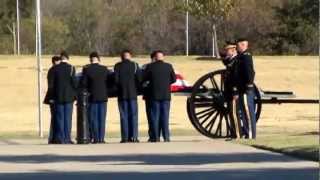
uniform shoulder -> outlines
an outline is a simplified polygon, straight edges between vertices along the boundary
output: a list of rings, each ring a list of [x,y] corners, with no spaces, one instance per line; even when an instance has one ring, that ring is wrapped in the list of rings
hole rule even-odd
[[[91,65],[92,64],[87,64],[83,66],[83,69],[89,68]]]
[[[113,66],[120,66],[122,63],[123,62],[118,62]]]
[[[171,63],[165,62],[164,62],[166,66],[173,68],[173,65]]]
[[[244,52],[243,55],[248,56],[252,56],[250,52]]]

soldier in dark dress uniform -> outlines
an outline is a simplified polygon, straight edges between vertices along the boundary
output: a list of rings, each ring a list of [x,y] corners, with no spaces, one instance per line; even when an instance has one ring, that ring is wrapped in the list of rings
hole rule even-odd
[[[109,71],[107,67],[100,64],[100,57],[97,52],[92,52],[89,57],[90,59],[90,64],[85,66],[83,69],[81,83],[81,87],[87,90],[89,94],[89,109],[88,107],[89,115],[89,124],[91,142],[96,144],[97,143],[105,143],[105,133],[106,115],[107,111],[108,91],[107,91]]]
[[[155,57],[155,62],[148,65],[144,73],[143,82],[150,81],[150,91],[151,111],[151,115],[152,127],[153,137],[156,137],[156,139],[152,139],[152,141],[156,142],[160,141],[159,136],[160,138],[160,130],[161,128],[163,138],[165,142],[170,142],[169,122],[169,118],[170,106],[171,98],[170,85],[176,81],[176,76],[173,68],[171,64],[164,62],[164,53],[161,51],[157,51]]]
[[[121,53],[121,62],[117,63],[114,68],[114,73],[115,83],[118,88],[118,103],[120,115],[121,127],[121,143],[125,143],[130,142],[137,143],[139,142],[138,137],[138,106],[137,101],[138,89],[140,85],[141,81],[141,71],[138,64],[131,60],[131,51],[126,50]]]
[[[54,109],[53,91],[52,86],[51,88],[48,84],[48,89],[44,99],[44,104],[45,104],[49,105],[50,109],[51,118],[50,122],[50,126],[49,133],[48,142],[49,144],[53,144],[55,143],[56,135],[54,132],[56,132],[55,127]],[[49,83],[49,80],[53,75],[54,70],[55,66],[59,64],[61,62],[61,58],[58,56],[53,56],[52,59],[52,67],[48,70],[47,79]]]
[[[253,61],[252,56],[250,52],[248,52],[248,44],[249,46],[248,40],[244,39],[239,39],[237,42],[237,48],[239,55],[238,57],[239,61],[238,69],[239,73],[239,97],[241,108],[240,106],[241,117],[243,128],[245,138],[254,139],[256,138],[256,126],[255,105],[254,101],[255,95],[255,89],[254,85],[255,73]]]
[[[152,136],[156,133],[152,132],[152,128],[151,113],[151,108],[150,91],[150,83],[151,82],[147,81],[142,84],[142,86],[143,98],[145,102],[145,108],[148,124],[148,133],[149,137],[148,142],[152,142],[155,141],[156,137],[154,137]],[[151,62],[142,66],[143,73],[146,70],[147,66],[155,61],[155,52],[153,52],[150,54],[150,58]]]
[[[238,69],[238,60],[236,47],[236,43],[232,42],[227,42],[226,46],[225,47],[225,56],[223,60],[223,62],[226,67],[226,71],[224,75],[224,80],[225,84],[224,85],[225,89],[224,94],[225,97],[228,102],[228,104],[230,111],[230,116],[231,134],[232,138],[241,138],[241,122],[239,118],[238,112],[239,108],[239,104],[238,83],[238,76],[239,78]]]
[[[48,77],[48,83],[49,89],[53,89],[52,90],[54,105],[54,111],[55,125],[54,132],[55,136],[54,143],[63,144],[73,144],[71,137],[72,121],[73,103],[76,99],[76,95],[77,83],[75,75],[76,72],[74,67],[68,63],[69,57],[66,52],[62,52],[60,56],[61,58],[61,63],[57,65],[53,68],[52,75]]]

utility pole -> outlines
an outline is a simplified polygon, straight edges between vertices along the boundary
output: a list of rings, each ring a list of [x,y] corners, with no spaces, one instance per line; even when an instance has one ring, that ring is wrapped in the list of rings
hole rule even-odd
[[[39,135],[42,139],[43,135],[43,131],[42,112],[42,74],[41,55],[41,32],[41,15],[40,0],[36,0],[36,51],[37,63],[38,81],[38,119],[39,127],[38,125]]]
[[[16,21],[17,26],[16,24],[17,28],[16,32],[17,36],[17,54],[20,55],[20,19],[19,4],[19,0],[16,0],[16,19],[17,23]]]
[[[185,32],[186,38],[186,56],[189,56],[189,12],[187,9],[186,14],[186,28]],[[186,0],[186,4],[188,8],[189,2],[189,0]]]

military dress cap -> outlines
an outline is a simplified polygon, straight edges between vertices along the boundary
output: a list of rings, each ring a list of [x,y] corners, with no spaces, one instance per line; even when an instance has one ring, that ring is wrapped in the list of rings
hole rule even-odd
[[[247,41],[249,40],[246,38],[240,38],[239,39],[238,38],[236,42],[238,42],[236,43]]]
[[[225,49],[228,50],[226,49],[236,48],[236,43],[235,43],[231,41],[226,41],[226,43],[224,49]]]

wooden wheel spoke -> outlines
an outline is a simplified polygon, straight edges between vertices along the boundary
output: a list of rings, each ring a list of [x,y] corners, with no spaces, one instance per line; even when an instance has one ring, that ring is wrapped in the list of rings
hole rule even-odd
[[[202,127],[204,123],[208,121],[211,116],[217,111],[215,109],[212,113],[211,111],[211,114],[206,117],[200,124],[201,124]],[[199,122],[200,122],[200,121],[199,120]]]
[[[200,115],[204,113],[206,113],[210,111],[214,110],[211,106],[210,108],[200,111],[196,113],[196,116]]]
[[[210,124],[209,122],[205,128],[206,130],[207,128],[208,132],[211,132],[216,120],[218,115],[219,115],[219,112],[217,112],[215,116],[214,116],[210,122]]]
[[[205,97],[198,97],[194,99],[195,104],[196,103],[200,102],[198,103],[207,102],[212,102],[213,100],[209,98]]]
[[[196,108],[199,108],[210,107],[214,106],[214,103],[212,102],[208,103],[210,102],[205,102],[207,103],[198,103],[194,104]]]
[[[219,123],[216,130],[215,135],[221,136],[222,134],[222,124],[223,116],[224,115],[220,114],[219,121]]]
[[[204,114],[198,117],[199,120],[204,118],[208,116],[216,110],[212,109],[211,111],[207,112]]]
[[[219,89],[219,88],[214,78],[214,77],[213,75],[210,79],[211,82],[214,88]]]

